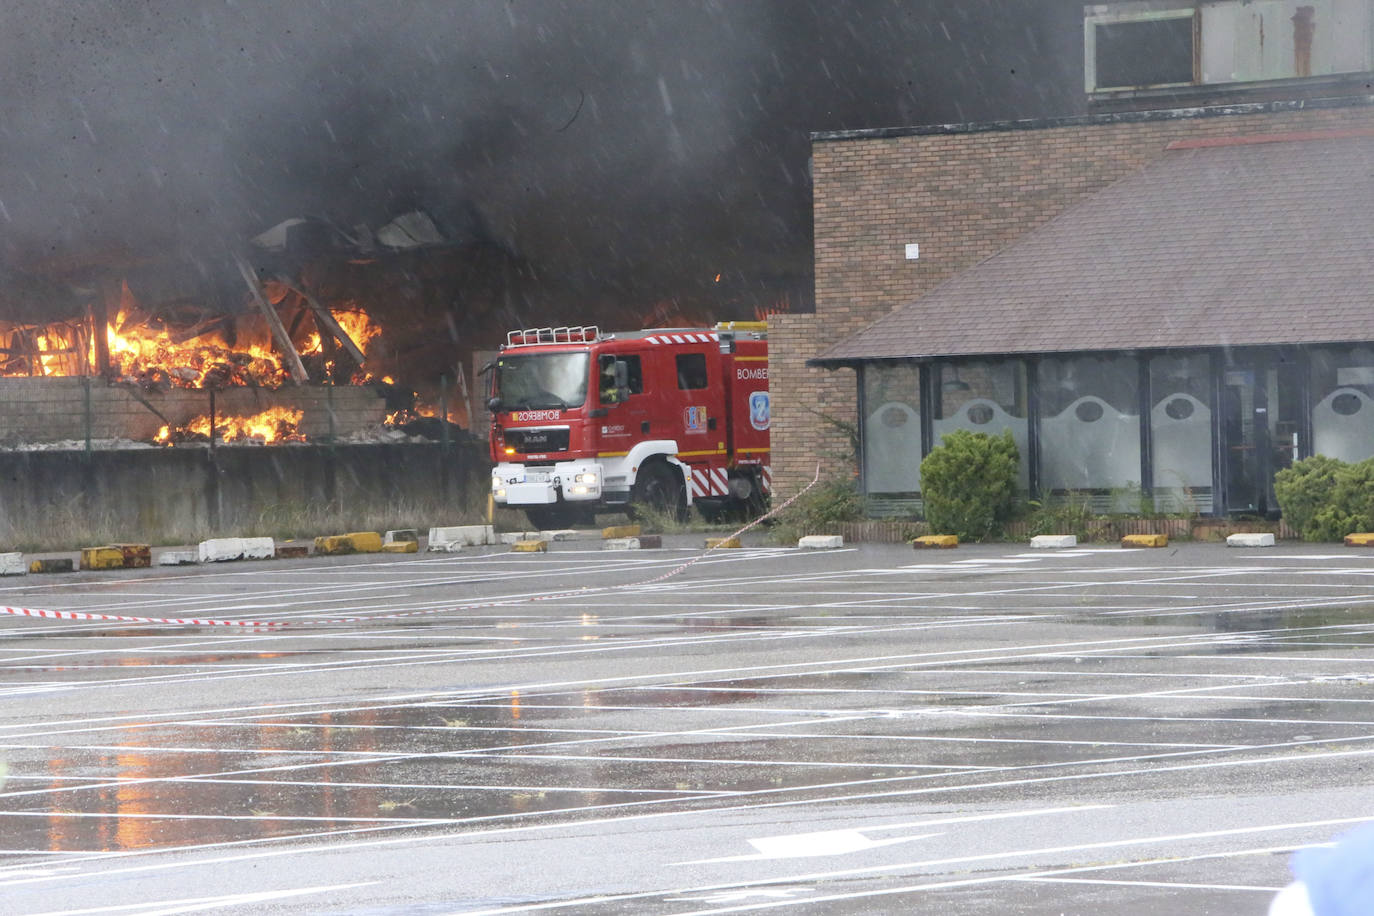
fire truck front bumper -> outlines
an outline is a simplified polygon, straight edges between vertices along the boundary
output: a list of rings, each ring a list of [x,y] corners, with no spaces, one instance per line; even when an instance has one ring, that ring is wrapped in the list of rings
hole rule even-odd
[[[492,471],[492,495],[496,503],[512,506],[527,506],[548,505],[560,502],[596,502],[602,498],[603,473],[599,465],[593,462],[562,462],[550,467],[528,468],[522,465],[500,463]]]

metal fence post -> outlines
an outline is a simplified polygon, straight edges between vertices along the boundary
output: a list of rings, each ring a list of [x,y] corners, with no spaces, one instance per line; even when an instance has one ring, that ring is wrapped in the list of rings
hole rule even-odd
[[[222,523],[222,492],[216,442],[216,426],[217,422],[216,401],[216,393],[214,388],[208,388],[209,400],[208,408],[209,422],[209,441],[206,488],[207,498],[207,516],[212,531],[218,531]]]
[[[441,375],[439,382],[439,404],[438,417],[440,425],[440,460],[439,473],[440,491],[447,499],[449,495],[449,446],[447,398],[447,375]]]
[[[92,441],[92,430],[93,422],[92,399],[90,376],[86,374],[83,378],[84,412],[85,449],[85,456],[88,463],[91,459],[93,450]]]

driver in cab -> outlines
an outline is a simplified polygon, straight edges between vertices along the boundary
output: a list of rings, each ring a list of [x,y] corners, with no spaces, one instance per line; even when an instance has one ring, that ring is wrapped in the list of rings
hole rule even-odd
[[[613,360],[608,360],[602,363],[600,375],[599,397],[601,404],[614,404],[620,402],[620,391],[616,384],[615,364]]]

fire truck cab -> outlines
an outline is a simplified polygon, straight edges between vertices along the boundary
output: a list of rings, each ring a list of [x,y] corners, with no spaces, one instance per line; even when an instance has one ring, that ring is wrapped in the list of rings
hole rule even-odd
[[[591,520],[597,511],[633,511],[647,505],[682,516],[694,504],[709,518],[733,508],[760,509],[771,487],[768,458],[770,415],[765,324],[736,322],[705,329],[661,329],[605,334],[595,327],[540,328],[510,332],[490,375],[492,494],[496,504],[523,509],[535,527],[557,528]]]

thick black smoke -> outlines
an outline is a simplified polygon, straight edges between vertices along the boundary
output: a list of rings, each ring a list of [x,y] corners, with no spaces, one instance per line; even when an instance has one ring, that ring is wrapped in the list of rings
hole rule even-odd
[[[0,256],[5,266],[43,275],[55,265],[174,255],[187,264],[212,259],[285,218],[314,215],[341,227],[378,226],[407,209],[426,209],[453,235],[485,236],[532,265],[547,295],[601,293],[649,302],[708,290],[719,273],[734,289],[805,290],[811,265],[808,131],[1077,113],[1081,108],[1081,4],[1052,0],[698,0],[406,0],[296,0],[11,0],[0,6]]]

